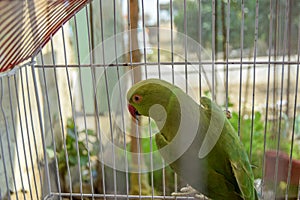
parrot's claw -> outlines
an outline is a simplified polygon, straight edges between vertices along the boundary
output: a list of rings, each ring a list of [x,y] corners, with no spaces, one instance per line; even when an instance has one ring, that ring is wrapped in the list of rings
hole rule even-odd
[[[197,199],[203,199],[204,197],[205,196],[201,194],[200,195],[198,191],[191,187],[192,186],[187,185],[187,186],[180,189],[180,192],[174,192],[170,195],[175,196],[193,196]]]
[[[180,192],[185,193],[193,194],[198,193],[196,190],[189,185],[187,185],[187,186],[180,189]]]
[[[228,110],[224,110],[226,118],[229,119],[233,118],[232,117],[232,115],[230,111]]]
[[[195,194],[195,198],[200,199],[208,199],[202,194]]]

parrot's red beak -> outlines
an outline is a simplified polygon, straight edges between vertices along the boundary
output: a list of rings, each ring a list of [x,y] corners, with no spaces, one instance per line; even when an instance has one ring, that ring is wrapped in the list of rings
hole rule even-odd
[[[137,116],[141,116],[140,115],[136,109],[135,110],[135,106],[134,108],[131,104],[128,104],[128,109],[131,115],[134,119],[137,119]]]

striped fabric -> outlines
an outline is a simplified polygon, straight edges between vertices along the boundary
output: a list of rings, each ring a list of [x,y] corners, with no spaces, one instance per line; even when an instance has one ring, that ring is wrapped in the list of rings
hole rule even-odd
[[[86,4],[90,0],[29,0],[25,1],[17,0],[10,1],[6,0],[1,0],[0,3],[0,72],[3,72],[12,68],[23,61],[31,57],[37,50],[45,45],[49,40],[51,35],[52,35],[67,21]]]

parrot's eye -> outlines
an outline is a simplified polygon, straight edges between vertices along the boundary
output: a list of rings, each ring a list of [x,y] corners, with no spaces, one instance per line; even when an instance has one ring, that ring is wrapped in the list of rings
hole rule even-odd
[[[136,94],[137,95],[134,95],[132,99],[134,103],[140,103],[142,99],[142,97],[141,96]]]

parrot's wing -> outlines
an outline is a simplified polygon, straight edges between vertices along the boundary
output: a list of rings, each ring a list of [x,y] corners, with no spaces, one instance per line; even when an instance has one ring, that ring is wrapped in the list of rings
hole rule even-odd
[[[157,133],[155,136],[156,144],[158,148],[159,149],[160,149],[169,144],[169,143],[161,132]]]
[[[256,195],[254,187],[253,179],[249,168],[248,170],[243,163],[239,160],[240,161],[230,161],[233,172],[237,182],[242,195],[244,199],[256,199]]]

